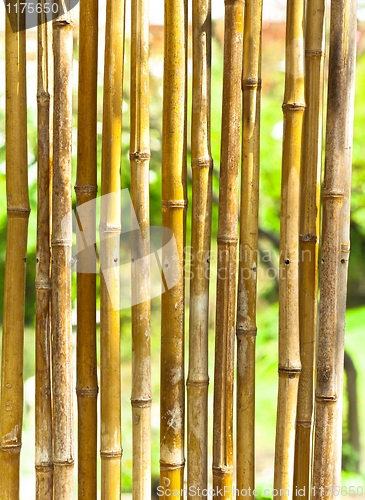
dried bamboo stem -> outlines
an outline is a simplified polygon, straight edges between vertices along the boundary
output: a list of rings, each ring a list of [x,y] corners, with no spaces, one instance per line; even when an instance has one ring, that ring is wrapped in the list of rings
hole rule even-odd
[[[296,0],[287,2],[286,61],[285,91],[283,108],[284,116],[284,126],[282,176],[279,287],[279,378],[274,477],[274,486],[280,498],[291,498],[293,483],[296,415],[298,386],[301,369],[299,329],[299,299],[298,266],[300,179],[302,128],[304,109],[304,73],[303,32],[304,4],[303,0]]]
[[[210,146],[211,38],[211,0],[194,0],[193,5],[193,70],[192,127],[191,139],[192,149],[192,182],[193,186],[192,201],[191,277],[190,292],[189,347],[189,370],[187,384],[188,409],[187,422],[188,437],[187,451],[188,493],[193,488],[207,489],[208,463],[208,386],[209,382],[208,369],[208,327],[210,251],[212,199],[212,175],[213,163]]]
[[[356,38],[356,1],[342,1],[332,4],[331,13],[328,96],[325,171],[323,194],[321,293],[317,369],[316,404],[316,425],[314,451],[314,468],[313,473],[314,499],[324,495],[328,498],[333,498],[335,487],[340,485],[341,462],[342,389],[344,354],[344,326],[345,320],[347,273],[349,254],[350,196],[354,99]]]
[[[162,146],[162,225],[171,230],[175,239],[177,252],[176,257],[164,251],[162,257],[164,269],[170,270],[179,277],[175,286],[165,292],[162,297],[161,348],[160,427],[160,486],[179,490],[183,489],[184,461],[184,417],[185,413],[184,374],[184,280],[183,276],[186,209],[187,205],[186,190],[186,138],[187,32],[187,0],[166,0],[165,5],[165,43]]]
[[[53,500],[52,420],[51,359],[51,256],[50,250],[51,242],[51,197],[52,155],[53,139],[52,135],[53,125],[53,63],[52,40],[52,23],[45,22],[45,14],[40,14],[38,30],[38,156],[37,223],[37,246],[36,285],[36,377],[35,452],[36,484],[36,500]]]
[[[72,160],[72,86],[73,25],[70,13],[68,12],[53,21],[54,70],[54,138],[53,171],[52,216],[52,317],[53,356],[52,360],[53,420],[54,498],[71,500],[73,496],[73,387],[71,300],[71,255],[72,233],[71,219],[72,203],[72,186],[71,182]]]
[[[91,244],[78,253],[77,294],[77,380],[76,387],[78,403],[78,498],[96,499],[97,491],[97,398],[98,392],[96,346],[96,259],[95,246]],[[94,0],[80,0],[79,68],[78,119],[78,155],[76,187],[77,207],[89,202],[89,210],[81,209],[80,232],[77,233],[77,246],[83,249],[85,241],[96,242],[95,207],[95,199],[97,191],[97,137],[96,133],[97,115],[97,63],[98,41],[98,2]]]
[[[102,189],[100,235],[100,257],[102,274],[100,280],[101,321],[100,328],[101,341],[100,352],[101,421],[101,499],[121,498],[121,384],[120,361],[120,318],[119,307],[120,294],[119,255],[121,224],[120,181],[123,77],[124,41],[124,20],[125,8],[124,1],[107,0],[106,23],[103,124],[102,149],[102,176],[101,185]]]
[[[218,229],[218,262],[216,310],[216,328],[214,392],[213,449],[213,488],[224,492],[222,499],[232,499],[233,459],[233,398],[236,286],[236,249],[238,238],[238,177],[240,150],[241,89],[242,81],[243,29],[243,12],[244,4],[242,0],[235,0],[225,2],[224,68],[222,114],[221,154]]]
[[[8,224],[7,228],[3,323],[0,412],[0,471],[1,477],[0,500],[17,500],[19,496],[19,474],[23,410],[23,357],[25,282],[28,221],[30,211],[28,193],[27,158],[26,71],[25,16],[17,13],[18,2],[13,1],[10,13],[6,17],[6,155],[6,187]],[[12,32],[12,26],[18,26],[19,31]]]
[[[150,277],[149,254],[149,161],[150,157],[149,140],[149,23],[148,2],[144,0],[133,0],[131,18],[132,31],[131,36],[131,93],[130,97],[131,115],[130,157],[131,175],[131,198],[140,229],[132,233],[132,392],[131,396],[133,431],[133,499],[143,500],[151,495],[151,405],[152,399],[150,345]]]
[[[299,254],[299,293],[300,313],[299,317],[300,339],[300,351],[302,366],[302,372],[299,380],[296,433],[294,472],[294,492],[303,491],[305,500],[310,497],[311,480],[314,392],[315,348],[317,324],[318,266],[319,221],[320,205],[320,180],[322,152],[322,114],[323,92],[324,23],[325,5],[324,0],[309,0],[307,7],[305,54],[305,69],[306,73],[305,90],[306,111],[304,117],[303,130],[301,184],[300,229]]]
[[[245,17],[243,67],[243,132],[240,233],[240,262],[238,284],[237,317],[237,326],[236,330],[237,340],[237,488],[241,491],[253,491],[255,486],[255,348],[257,331],[256,317],[258,235],[259,170],[260,130],[261,55],[262,5],[262,0],[246,0],[245,9]],[[253,496],[247,493],[248,498]]]

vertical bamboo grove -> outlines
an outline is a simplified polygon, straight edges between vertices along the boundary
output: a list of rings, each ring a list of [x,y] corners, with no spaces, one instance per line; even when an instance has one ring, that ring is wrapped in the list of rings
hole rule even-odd
[[[72,234],[71,216],[72,206],[72,70],[73,44],[73,25],[70,13],[68,11],[53,22],[54,71],[54,130],[53,153],[52,210],[52,318],[52,379],[53,401],[53,452],[54,474],[54,497],[61,500],[71,500],[73,496],[73,477],[74,469],[73,446],[73,386],[71,299],[71,256]],[[66,7],[70,6],[66,1]]]
[[[299,327],[299,221],[301,146],[304,108],[304,71],[303,34],[304,4],[303,0],[296,0],[287,2],[286,49],[286,66],[285,89],[283,109],[284,117],[284,129],[282,163],[282,178],[280,232],[279,295],[279,378],[275,454],[274,487],[281,498],[289,498],[293,485],[295,437],[298,386],[301,369]]]
[[[98,2],[94,0],[80,0],[79,67],[79,89],[83,89],[78,95],[78,137],[76,194],[78,210],[79,224],[77,247],[77,369],[76,391],[78,400],[78,498],[96,499],[97,491],[97,398],[98,394],[96,340],[96,255],[94,242],[96,241],[96,215],[95,200],[97,192],[97,79],[98,23]]]
[[[221,135],[221,154],[218,227],[217,243],[218,247],[216,313],[216,330],[214,388],[213,455],[213,487],[224,492],[223,498],[231,500],[233,492],[233,403],[235,318],[236,306],[236,250],[238,238],[238,178],[240,147],[241,95],[243,42],[243,13],[244,5],[242,0],[225,2],[224,68],[223,73],[222,124]]]
[[[255,459],[255,353],[257,329],[256,324],[257,277],[258,257],[258,229],[259,183],[260,127],[261,81],[261,42],[262,20],[262,0],[246,0],[244,19],[243,83],[242,156],[241,206],[240,211],[240,238],[236,333],[237,337],[237,486],[239,490],[253,491],[255,487],[254,469]]]
[[[101,499],[120,498],[121,492],[121,384],[120,361],[120,315],[119,311],[120,291],[119,255],[121,226],[121,199],[120,195],[121,183],[121,146],[124,40],[124,18],[125,8],[124,1],[116,0],[107,0],[106,25],[103,110],[101,204],[100,231],[100,305],[101,309],[100,342],[101,433],[100,444],[101,466]]]
[[[315,355],[317,320],[319,220],[320,208],[320,179],[322,154],[322,112],[323,98],[324,24],[325,2],[321,0],[309,0],[307,8],[312,14],[306,21],[305,52],[305,94],[306,110],[304,116],[301,179],[300,226],[299,257],[299,298],[300,308],[299,317],[300,339],[300,351],[302,370],[299,381],[296,426],[295,458],[294,469],[294,483],[295,491],[304,491],[305,498],[309,498],[311,481],[314,402],[314,387]]]
[[[23,369],[24,315],[26,259],[28,222],[30,210],[28,192],[27,154],[26,70],[25,16],[16,12],[15,7],[19,7],[19,2],[12,1],[10,13],[6,18],[6,143],[6,190],[8,222],[6,244],[6,258],[4,292],[4,307],[2,341],[1,383],[0,404],[0,475],[1,479],[0,498],[4,500],[17,500],[19,496],[20,457],[22,433],[23,401]],[[12,27],[18,28],[13,33]]]
[[[53,500],[53,468],[52,445],[52,400],[51,377],[51,256],[50,248],[51,244],[51,202],[52,187],[51,178],[52,174],[53,116],[53,62],[52,39],[52,23],[45,23],[44,14],[39,15],[40,24],[38,28],[38,89],[37,93],[38,109],[38,169],[37,192],[37,257],[35,286],[36,290],[36,352],[35,449],[36,487],[36,500]]]
[[[356,4],[352,1],[344,1],[332,5],[331,10],[328,95],[325,171],[322,195],[323,202],[321,273],[321,299],[319,325],[317,369],[316,404],[316,422],[314,452],[313,485],[315,489],[314,499],[321,497],[321,488],[328,492],[328,497],[332,498],[334,494],[334,487],[339,486],[341,466],[342,394],[344,352],[344,327],[346,304],[346,289],[349,252],[349,227],[350,219],[349,206],[351,174],[355,67],[356,39]]]
[[[132,27],[131,40],[131,87],[130,105],[131,109],[130,136],[131,198],[140,229],[133,232],[131,237],[132,287],[132,392],[131,396],[133,435],[133,499],[143,500],[151,495],[151,405],[152,401],[150,343],[150,299],[151,295],[150,268],[149,162],[150,158],[149,139],[149,65],[148,61],[149,51],[149,19],[148,0],[132,0],[131,23]]]
[[[189,370],[187,384],[187,472],[188,492],[192,486],[203,490],[207,488],[208,472],[208,350],[209,277],[210,261],[212,194],[212,174],[213,162],[210,145],[211,57],[211,1],[194,0],[193,5],[193,73],[192,119],[191,143],[192,151],[192,182],[193,186],[192,203],[192,219],[190,305],[189,334]]]

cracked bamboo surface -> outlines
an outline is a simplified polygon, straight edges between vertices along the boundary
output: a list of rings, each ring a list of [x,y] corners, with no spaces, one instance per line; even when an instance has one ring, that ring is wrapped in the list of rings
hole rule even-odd
[[[187,476],[188,492],[192,486],[203,490],[207,488],[208,466],[208,344],[209,282],[212,200],[212,173],[213,163],[210,146],[211,60],[211,1],[194,0],[193,5],[193,80],[191,145],[192,149],[192,219],[190,305],[189,332],[189,368],[187,384]]]
[[[300,223],[299,258],[299,290],[300,312],[299,318],[300,338],[300,351],[302,367],[298,391],[294,472],[294,491],[304,491],[306,500],[310,495],[312,458],[314,390],[315,353],[317,322],[319,218],[320,208],[320,182],[322,151],[323,75],[324,45],[324,26],[325,4],[324,0],[309,0],[306,12],[312,13],[306,21],[305,52],[305,96],[306,108],[303,127],[303,148],[302,153]]]
[[[176,254],[172,254],[163,249],[162,262],[164,273],[171,273],[177,277],[176,284],[162,295],[161,350],[160,426],[160,486],[182,491],[184,483],[184,430],[185,408],[184,351],[184,279],[183,275],[186,208],[187,204],[186,191],[186,142],[187,58],[187,0],[167,0],[165,3],[164,66],[163,115],[162,136],[162,225],[172,231],[176,242]],[[163,246],[168,242],[164,237]]]
[[[304,4],[303,0],[295,0],[287,2],[286,57],[285,90],[283,108],[284,122],[280,232],[279,298],[279,377],[274,474],[274,488],[278,493],[278,497],[286,499],[291,497],[293,482],[296,417],[298,386],[301,369],[299,327],[299,251],[300,177],[302,130],[304,107],[304,61],[303,34]]]
[[[18,500],[19,494],[20,455],[22,435],[23,401],[23,370],[24,314],[26,259],[28,224],[30,210],[28,194],[27,153],[26,75],[26,52],[24,22],[26,16],[17,14],[14,7],[6,17],[6,51],[5,55],[6,71],[6,188],[8,223],[7,229],[2,344],[0,416],[0,467],[1,481],[0,496],[1,500]],[[13,32],[11,25],[19,27],[20,31]],[[11,6],[20,5],[13,1]]]
[[[73,474],[74,470],[73,447],[73,386],[71,299],[71,256],[72,234],[71,216],[72,206],[72,89],[73,25],[69,12],[53,21],[54,72],[54,120],[52,206],[52,362],[53,420],[54,497],[61,500],[71,500],[73,496]]]
[[[100,449],[101,461],[101,500],[109,500],[109,498],[120,498],[121,492],[121,384],[120,361],[120,314],[119,310],[120,294],[120,264],[119,259],[121,224],[120,175],[121,159],[122,103],[123,90],[124,26],[125,5],[123,0],[107,0],[106,15],[105,65],[104,81],[102,159],[100,239],[100,264],[101,268],[100,285],[101,316],[100,331],[100,357],[101,429]]]
[[[225,9],[224,62],[222,112],[221,154],[218,227],[217,241],[218,245],[216,316],[216,332],[214,386],[213,454],[213,487],[224,492],[223,499],[232,499],[233,469],[233,397],[236,296],[236,250],[238,238],[238,176],[240,152],[241,92],[242,78],[243,32],[243,13],[244,3],[240,0],[226,1]]]
[[[151,495],[151,406],[152,400],[150,344],[150,307],[151,288],[150,284],[149,191],[149,162],[150,158],[149,139],[149,27],[148,2],[144,0],[132,0],[131,11],[131,91],[130,100],[131,118],[130,127],[131,131],[130,140],[131,196],[133,206],[139,225],[139,231],[133,231],[131,238],[132,284],[132,395],[131,393],[133,436],[133,499],[143,500]]]
[[[37,235],[36,294],[36,353],[35,452],[36,486],[36,500],[53,500],[52,420],[51,359],[51,256],[50,248],[51,244],[51,186],[53,146],[53,60],[52,37],[52,23],[45,23],[42,14],[39,15],[41,24],[38,27],[38,89],[37,93],[38,109],[38,169],[37,192]]]
[[[327,494],[327,498],[333,498],[334,494],[333,487],[340,485],[342,432],[342,396],[344,349],[344,325],[345,319],[347,274],[349,254],[350,196],[354,99],[356,40],[356,2],[351,0],[333,3],[331,7],[329,67],[325,170],[322,195],[323,203],[321,278],[321,297],[318,344],[316,402],[316,422],[314,454],[313,485],[315,489],[314,499],[321,497],[321,487]]]
[[[96,132],[97,116],[98,2],[94,0],[80,0],[79,52],[79,79],[78,110],[78,138],[76,191],[77,207],[87,203],[89,204],[79,209],[79,230],[77,234],[78,255],[77,259],[77,330],[76,390],[78,405],[78,498],[96,499],[97,493],[97,403],[98,391],[96,345],[96,251],[94,243],[96,239],[96,225],[95,200],[97,192],[97,136]]]
[[[237,342],[237,488],[241,491],[253,491],[255,487],[255,355],[257,328],[256,323],[257,275],[258,258],[259,159],[260,149],[260,107],[261,85],[261,44],[262,22],[262,0],[246,0],[244,18],[243,87],[242,179],[241,184],[240,230],[240,241],[236,332]]]

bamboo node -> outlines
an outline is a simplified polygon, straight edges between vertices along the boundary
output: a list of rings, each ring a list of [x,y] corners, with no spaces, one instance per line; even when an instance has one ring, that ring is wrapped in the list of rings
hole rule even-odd
[[[293,102],[295,103],[283,103],[282,108],[283,112],[298,111],[304,111],[306,107],[305,103],[297,102]]]
[[[227,475],[228,474],[232,474],[233,472],[233,466],[219,465],[221,466],[214,466],[212,467],[213,475],[216,476],[223,477]]]
[[[300,367],[287,367],[279,365],[278,369],[279,375],[287,375],[289,379],[295,378],[299,376],[302,370],[302,368]]]
[[[35,280],[35,289],[38,290],[51,290],[52,288],[52,283],[50,279],[48,278],[40,278]]]
[[[236,327],[236,333],[237,337],[252,336],[254,337],[257,336],[257,328],[255,327],[251,327],[245,328],[241,325],[240,325]]]
[[[121,226],[119,225],[112,225],[104,222],[99,224],[99,230],[100,234],[120,234],[121,232]]]
[[[66,238],[52,238],[52,239],[51,243],[52,247],[72,247],[72,239]]]
[[[20,453],[22,445],[21,443],[19,444],[0,444],[0,450],[1,452],[16,453]]]
[[[35,470],[38,471],[42,472],[46,472],[53,469],[53,463],[51,462],[43,462],[39,464],[35,464]]]
[[[188,204],[188,201],[186,200],[162,200],[162,208],[167,208],[165,209],[174,208],[187,208]]]
[[[301,234],[300,237],[300,241],[305,242],[318,242],[318,238],[315,234],[311,233],[306,233],[308,234]]]
[[[88,387],[76,387],[76,393],[78,396],[95,397],[99,392],[99,388],[97,387],[92,388]]]
[[[90,185],[86,184],[84,185],[76,185],[75,184],[74,189],[77,195],[82,194],[96,194],[98,191],[98,187],[95,185]]]
[[[162,460],[160,460],[160,470],[163,471],[168,471],[177,470],[185,467],[185,460],[181,461],[182,462],[169,463],[165,462]]]
[[[101,451],[100,452],[100,457],[104,459],[111,459],[118,458],[122,457],[122,453],[123,453],[122,449],[118,449],[120,450]]]
[[[73,467],[74,463],[74,459],[73,458],[69,458],[65,460],[61,459],[53,459],[53,464],[56,466],[69,467]]]
[[[152,398],[144,398],[146,399],[140,398],[142,399],[131,399],[131,406],[134,408],[144,408],[151,407],[152,402]]]
[[[305,49],[305,56],[309,58],[318,58],[320,59],[324,57],[325,52],[320,50],[311,50],[307,49],[306,51]]]
[[[129,153],[129,157],[130,161],[136,161],[137,163],[150,160],[151,156],[151,153],[148,151],[134,151],[136,152]]]
[[[250,90],[261,89],[262,87],[262,79],[258,78],[246,78],[242,80],[242,89],[252,89]]]
[[[316,402],[329,403],[335,403],[339,400],[338,399],[336,394],[330,395],[316,394],[315,398],[316,400]]]
[[[344,192],[341,190],[335,190],[327,189],[323,189],[322,192],[322,198],[344,198]]]
[[[9,207],[7,210],[7,214],[9,218],[15,217],[20,218],[29,218],[30,212],[31,212],[30,208],[16,207]]]
[[[312,422],[307,420],[297,420],[297,422],[296,422],[298,426],[305,428],[311,428],[312,426]]]
[[[341,244],[341,252],[346,253],[350,253],[350,244],[349,242],[347,243]]]
[[[234,236],[224,235],[219,235],[218,233],[217,239],[217,243],[220,244],[224,244],[233,245],[237,244],[238,240],[238,237]]]
[[[51,99],[51,95],[49,92],[45,91],[42,91],[37,93],[37,102],[40,104],[47,104],[49,103]]]
[[[201,156],[203,157],[198,157],[193,159],[192,162],[192,168],[206,168],[210,170],[214,169],[213,168],[213,160],[211,156]]]
[[[206,378],[198,380],[193,380],[188,378],[186,382],[186,386],[189,387],[205,387],[209,386],[209,377]]]

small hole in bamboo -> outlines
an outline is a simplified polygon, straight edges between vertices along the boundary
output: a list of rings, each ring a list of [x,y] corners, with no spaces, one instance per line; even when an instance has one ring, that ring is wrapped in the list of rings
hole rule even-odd
[[[289,265],[290,264],[290,260],[289,259],[285,259],[285,261],[284,261],[286,265]]]

